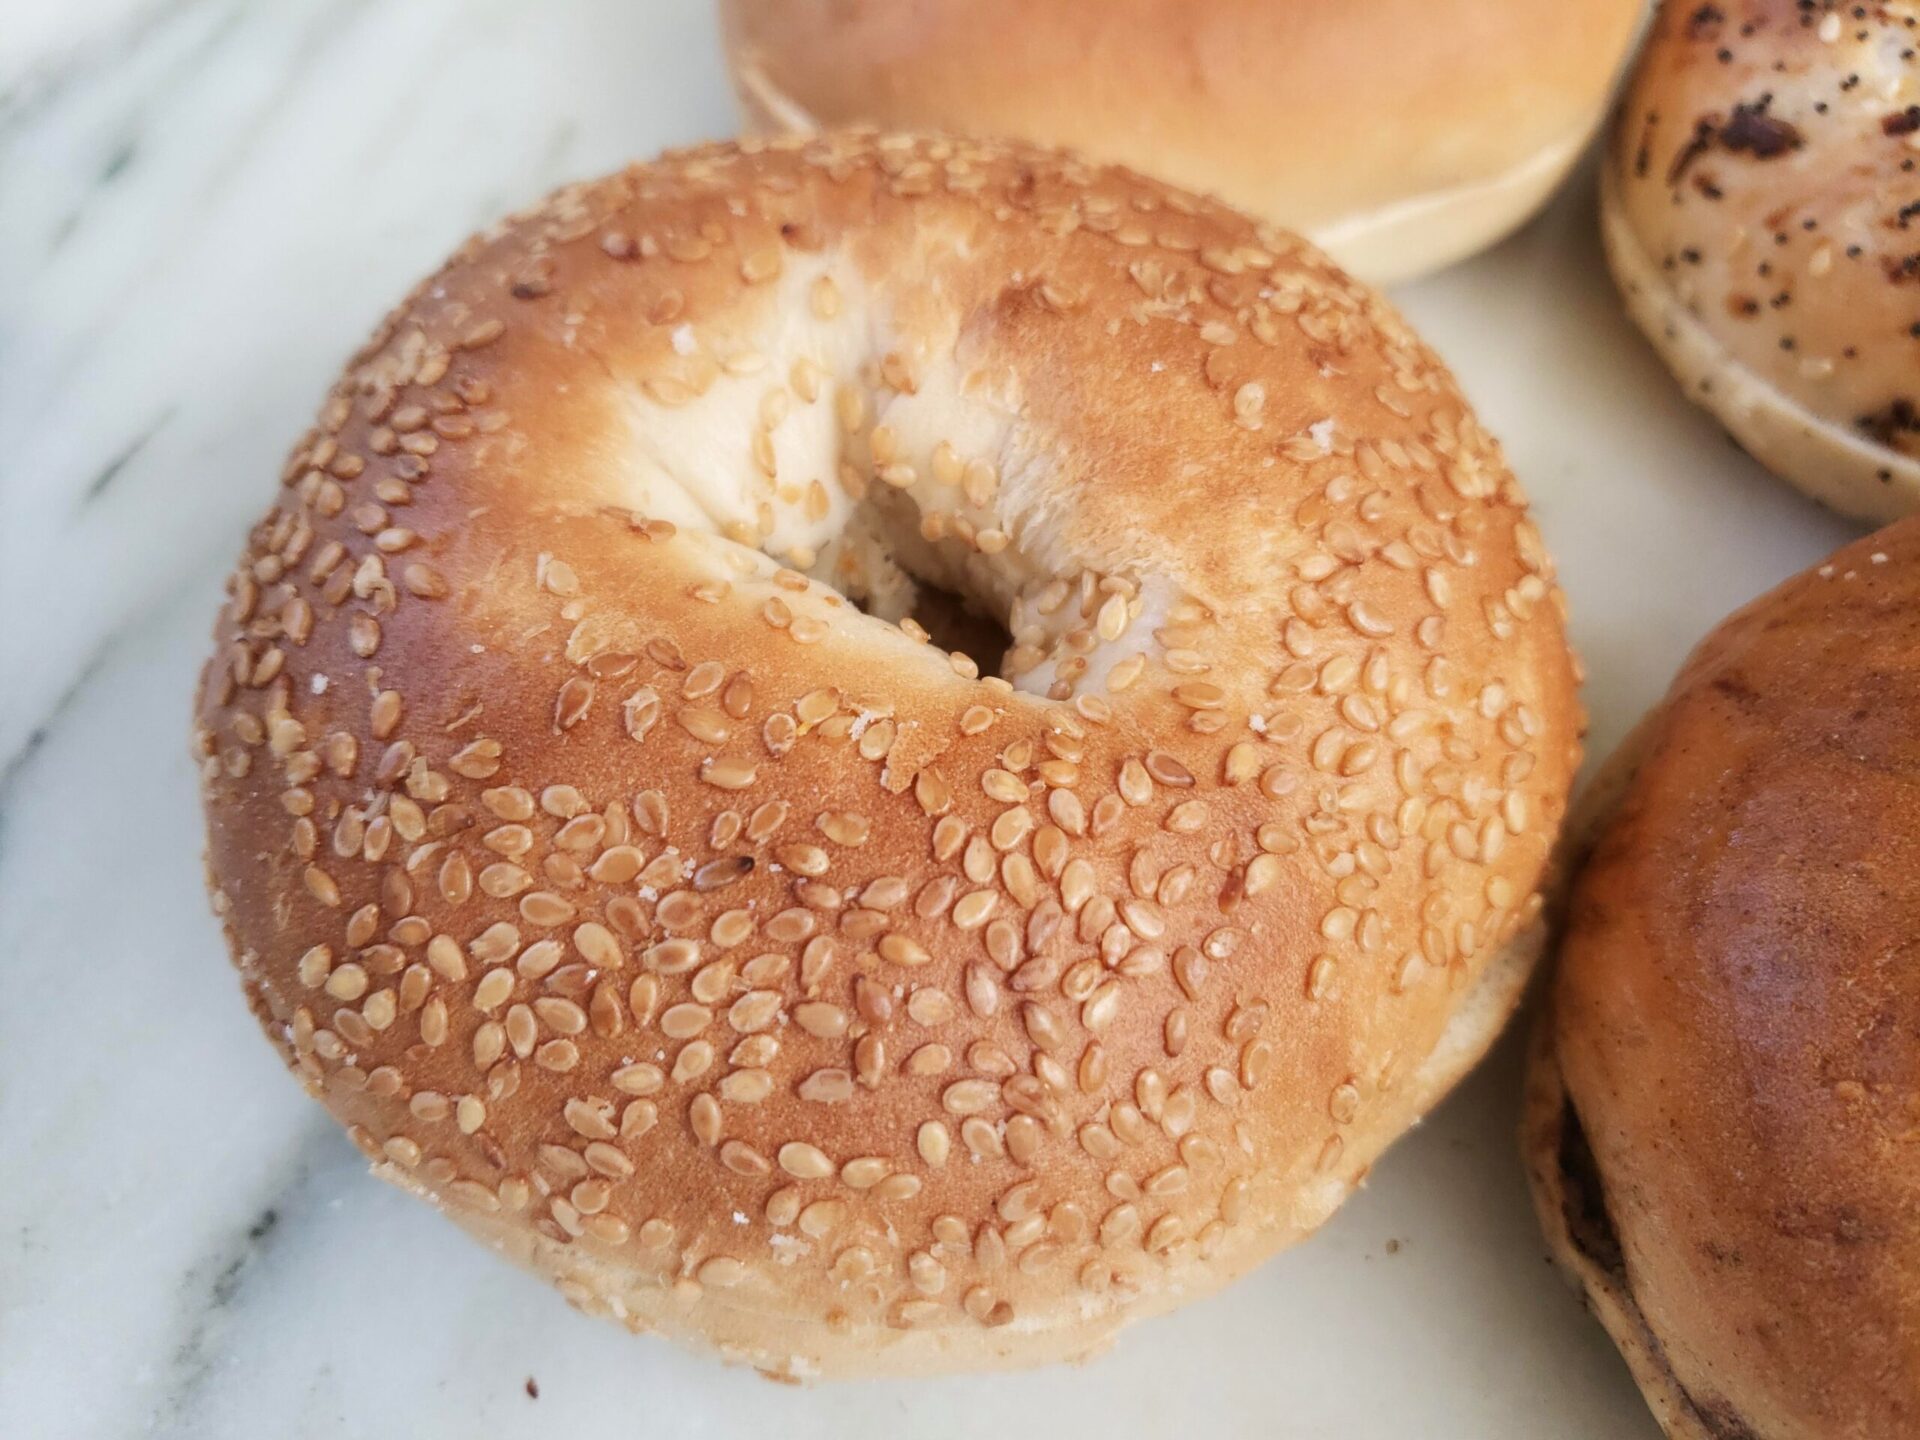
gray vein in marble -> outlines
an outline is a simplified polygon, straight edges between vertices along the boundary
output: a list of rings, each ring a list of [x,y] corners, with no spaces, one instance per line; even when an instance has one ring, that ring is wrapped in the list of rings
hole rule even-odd
[[[136,6],[107,31],[26,69],[10,86],[0,92],[0,141],[41,117],[45,110],[58,103],[69,87],[109,71],[157,31],[185,12],[206,4],[210,0],[156,0],[143,6]]]
[[[38,91],[31,121],[0,141],[0,193],[26,196],[0,234],[0,272],[20,266],[29,282],[0,299],[0,447],[27,498],[15,538],[0,532],[0,609],[26,613],[63,587],[73,598],[63,647],[0,626],[0,764],[15,753],[73,679],[74,664],[129,612],[236,545],[258,501],[239,477],[272,475],[332,367],[409,278],[469,231],[582,166],[606,165],[665,140],[690,140],[729,123],[707,6],[586,0],[529,11],[508,3],[374,5],[368,0],[286,0],[249,5],[173,0],[122,13],[118,49],[97,36],[81,49],[101,62],[63,61],[61,84]],[[170,405],[178,413],[123,470],[112,467]],[[575,57],[560,104],[535,99],[555,90],[559,46]],[[360,273],[380,277],[365,302],[337,303]],[[630,121],[640,113],[679,115],[656,139]],[[331,243],[345,212],[368,232],[352,245]],[[64,225],[72,233],[54,256],[44,246]]]
[[[578,118],[563,113],[552,125],[542,149],[522,171],[502,176],[502,188],[483,191],[468,208],[465,230],[475,233],[563,182],[568,175],[563,162],[581,133]],[[407,110],[419,102],[412,94],[397,95],[388,112],[377,123],[367,126],[367,139],[360,152],[369,164],[377,160],[388,144],[387,135],[395,127],[404,123]],[[461,38],[457,33],[447,38],[457,44]]]
[[[170,405],[155,419],[143,428],[87,482],[79,504],[83,507],[97,501],[138,457],[158,433],[178,412],[178,405]]]
[[[282,81],[274,86],[270,98],[236,130],[235,142],[209,167],[200,181],[198,199],[210,205],[215,197],[255,154],[272,120],[282,111],[294,107],[313,86],[335,83],[335,76],[325,61],[341,47],[353,49],[356,25],[379,0],[333,0],[312,15],[283,56]]]
[[[340,84],[341,59],[368,50],[367,20],[381,11],[371,0],[310,0],[262,6],[184,0],[145,12],[127,41],[98,64],[70,64],[35,109],[35,134],[54,124],[98,140],[97,175],[115,178],[85,185],[63,216],[41,215],[53,236],[93,233],[87,257],[42,255],[56,286],[80,262],[97,271],[101,227],[120,225],[156,182],[142,175],[139,196],[124,191],[136,174],[153,168],[176,174],[170,206],[180,215],[214,217],[228,206],[230,194],[265,178],[259,147],[286,111],[310,115],[325,110],[315,89]],[[172,483],[212,435],[251,452],[256,442],[237,432],[203,389],[165,446],[154,446],[155,423],[101,431],[96,418],[107,406],[101,373],[127,369],[111,352],[115,337],[157,309],[176,276],[205,274],[206,226],[172,222],[139,245],[123,247],[56,327],[33,308],[31,288],[19,301],[0,295],[0,370],[13,382],[0,397],[0,451],[32,477],[38,505],[65,490],[72,516],[87,515],[89,531],[40,537],[32,551],[5,564],[0,592],[16,591],[20,608],[45,590],[60,568],[100,549],[103,530],[132,546],[161,478]],[[0,700],[0,763],[8,763],[72,680],[72,663],[56,650],[27,648],[24,626],[0,634],[0,653],[15,693]],[[173,581],[202,557],[199,545],[109,578],[118,592]],[[243,98],[208,103],[194,86],[221,55],[232,56],[253,73]],[[161,414],[180,410],[175,387],[196,377],[146,373],[132,377]],[[6,171],[35,161],[22,142],[0,145],[0,193],[9,193]],[[25,229],[0,237],[0,255],[21,245]],[[190,110],[198,119],[184,130],[177,116]],[[231,112],[230,124],[209,123],[221,111]],[[154,597],[128,596],[136,606]]]
[[[81,202],[70,209],[57,223],[47,243],[47,253],[51,257],[78,231],[93,200],[127,172],[139,152],[139,143],[133,135],[122,140],[101,166],[92,188]]]
[[[17,750],[10,754],[0,754],[0,856],[4,856],[8,835],[9,801],[15,781],[22,775],[61,717],[70,710],[101,671],[118,642],[118,635],[110,635],[105,642],[83,662],[77,675],[25,735]]]
[[[101,185],[107,184],[118,178],[131,163],[138,151],[137,141],[129,137],[108,160],[102,169],[97,183]]]
[[[245,3],[234,3],[179,54],[164,63],[162,70],[140,93],[114,128],[127,134],[109,154],[100,174],[104,177],[120,147],[137,143],[149,116],[162,112],[179,92],[191,86],[215,52],[238,33],[250,15]],[[182,230],[163,248],[139,252],[139,259],[113,294],[97,298],[97,321],[48,373],[44,389],[50,394],[70,385],[96,345],[124,319],[123,304],[147,277],[164,272],[181,249],[201,243],[203,237],[193,230]],[[268,118],[288,100],[284,86],[276,86],[267,101],[232,130],[231,143],[217,152],[190,157],[204,170],[192,193],[176,196],[176,203],[210,208],[217,191],[243,165]],[[74,231],[103,196],[103,186],[98,182],[85,192],[76,206],[56,224],[55,234]],[[287,73],[297,75],[305,58],[302,49],[324,17],[317,17],[295,44],[287,46]],[[205,9],[212,0],[188,0],[177,10],[180,19]],[[366,0],[351,0],[357,7]]]
[[[316,1111],[292,1139],[287,1166],[248,1211],[251,1218],[219,1239],[180,1279],[179,1340],[173,1345],[151,1421],[155,1433],[194,1434],[191,1421],[200,1396],[223,1359],[223,1332],[232,1309],[251,1291],[273,1290],[280,1244],[312,1218],[317,1181],[337,1182],[343,1171],[364,1171],[364,1163],[329,1119]]]
[[[125,630],[117,626],[95,639],[92,649],[79,659],[68,683],[34,720],[23,725],[21,737],[11,751],[0,744],[0,855],[4,855],[9,801],[13,787],[60,720],[80,702],[90,684],[109,668],[125,637]],[[171,612],[207,589],[199,575],[190,573],[154,596],[150,607],[129,614],[128,621],[140,621],[155,613]],[[178,730],[183,754],[187,743],[192,686],[198,681],[196,672],[184,678],[178,701]],[[0,743],[6,740],[4,723],[0,724]],[[213,612],[210,602],[206,612],[210,625]],[[0,712],[0,723],[7,719],[4,712]]]

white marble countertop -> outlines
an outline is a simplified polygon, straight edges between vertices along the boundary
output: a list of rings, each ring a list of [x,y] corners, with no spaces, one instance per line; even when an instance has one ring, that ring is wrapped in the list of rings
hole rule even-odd
[[[254,1035],[201,894],[199,821],[186,738],[189,690],[227,566],[328,378],[389,302],[476,225],[559,180],[732,127],[706,0],[19,0],[0,34],[0,1437],[333,1436],[735,1435],[757,1426],[796,1436],[1171,1434],[1201,1419],[1222,1436],[1649,1439],[1656,1431],[1609,1345],[1544,1263],[1513,1145],[1518,1057],[1513,1041],[1389,1159],[1323,1235],[1213,1300],[1131,1332],[1115,1353],[1078,1369],[914,1385],[780,1388],[579,1317],[541,1284],[503,1267],[416,1203],[381,1185]],[[1589,176],[1505,247],[1398,297],[1455,367],[1531,490],[1572,599],[1574,637],[1589,666],[1594,750],[1605,750],[1658,694],[1688,646],[1726,611],[1842,540],[1847,528],[1760,473],[1677,394],[1623,317],[1598,259]]]

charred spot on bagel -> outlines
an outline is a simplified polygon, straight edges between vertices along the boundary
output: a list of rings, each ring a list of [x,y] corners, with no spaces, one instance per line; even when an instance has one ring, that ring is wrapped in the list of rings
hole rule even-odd
[[[1906,437],[1920,433],[1920,409],[1910,397],[1900,397],[1878,411],[1858,417],[1855,423],[1860,430],[1885,446],[1893,447],[1904,442]]]
[[[1734,1407],[1724,1401],[1704,1401],[1682,1390],[1682,1397],[1698,1419],[1711,1440],[1764,1440],[1760,1433],[1750,1426]]]
[[[781,1373],[994,1363],[1077,1353],[1314,1228],[1488,1038],[1512,999],[1577,750],[1578,712],[1553,567],[1515,481],[1444,370],[1387,304],[1289,235],[1136,175],[1014,145],[853,133],[685,151],[557,194],[482,234],[387,319],[329,395],[230,579],[195,731],[209,823],[209,885],[262,1028],[380,1171],[552,1278],[583,1309],[696,1339]]]
[[[1736,103],[1728,120],[1718,127],[1717,138],[1720,145],[1731,152],[1749,154],[1760,160],[1772,159],[1802,147],[1805,142],[1800,130],[1792,123],[1769,112],[1775,97],[1767,92],[1752,102]]]
[[[1692,133],[1676,154],[1667,171],[1667,185],[1677,187],[1697,160],[1711,150],[1715,132],[1713,119],[1701,118],[1696,120]]]
[[[1607,1208],[1605,1192],[1583,1123],[1570,1098],[1563,1099],[1556,1160],[1561,1180],[1563,1213],[1568,1235],[1577,1249],[1624,1289],[1626,1282],[1626,1270],[1619,1238]]]
[[[1716,4],[1700,4],[1688,17],[1687,28],[1690,37],[1696,39],[1711,39],[1716,37],[1726,17],[1724,11]]]
[[[1773,159],[1802,147],[1806,141],[1796,125],[1769,112],[1774,97],[1768,92],[1752,102],[1736,102],[1729,115],[1711,114],[1697,118],[1692,134],[1674,158],[1667,175],[1669,186],[1677,186],[1696,162],[1717,147],[1736,154],[1747,154],[1758,160]]]
[[[1713,1440],[1759,1440],[1734,1407],[1723,1400],[1703,1400],[1685,1388],[1673,1372],[1663,1343],[1651,1328],[1635,1297],[1619,1234],[1609,1209],[1605,1184],[1581,1118],[1570,1095],[1561,1094],[1553,1164],[1566,1243],[1598,1272],[1598,1279],[1586,1273],[1577,1277],[1592,1301],[1592,1290],[1605,1286],[1633,1343],[1643,1353],[1643,1363],[1652,1369]],[[1553,1064],[1552,1058],[1536,1059],[1535,1064]]]

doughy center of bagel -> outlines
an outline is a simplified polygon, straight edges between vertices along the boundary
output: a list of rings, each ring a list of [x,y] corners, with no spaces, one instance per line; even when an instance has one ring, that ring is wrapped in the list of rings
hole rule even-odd
[[[702,393],[664,408],[652,392],[633,407],[633,509],[766,557],[834,588],[873,617],[918,628],[1029,694],[1057,699],[1104,686],[1112,667],[1144,647],[1121,641],[1143,623],[1149,635],[1167,612],[1172,586],[1119,564],[1065,553],[1045,460],[1018,421],[1024,376],[975,362],[965,320],[931,291],[917,298],[909,281],[867,281],[849,257],[830,251],[786,272],[742,304],[744,324],[722,341],[684,324],[668,332],[677,355],[697,363],[709,348],[720,373]],[[823,403],[793,404],[795,393]]]

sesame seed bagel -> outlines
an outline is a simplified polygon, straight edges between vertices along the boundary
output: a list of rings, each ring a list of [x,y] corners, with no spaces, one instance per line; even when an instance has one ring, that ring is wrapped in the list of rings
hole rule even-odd
[[[1696,649],[1665,700],[1606,767],[1613,808],[1574,883],[1558,972],[1535,1039],[1522,1133],[1538,1211],[1554,1253],[1620,1347],[1658,1419],[1675,1440],[1894,1440],[1920,1431],[1920,1173],[1912,1151],[1920,1064],[1920,744],[1920,516],[1866,538],[1737,613]]]
[[[1607,256],[1631,313],[1696,403],[1709,410],[1762,464],[1838,511],[1883,523],[1920,507],[1920,129],[1920,4],[1731,0],[1725,4],[1667,3],[1660,11],[1615,123],[1602,181],[1602,224]]]
[[[1379,284],[1408,279],[1489,246],[1527,219],[1549,196],[1594,132],[1644,9],[1644,0],[1507,0],[1207,0],[772,0],[723,0],[721,12],[731,73],[748,125],[769,132],[857,122],[1002,135],[1072,148],[1198,188],[1307,235],[1349,270]]]
[[[568,189],[474,240],[390,317],[336,385],[234,576],[199,703],[212,888],[251,1002],[268,1035],[384,1174],[555,1280],[576,1304],[785,1375],[928,1372],[1084,1355],[1126,1321],[1210,1289],[1325,1220],[1382,1150],[1480,1054],[1506,1017],[1538,943],[1537,891],[1576,757],[1578,714],[1553,572],[1510,473],[1444,370],[1384,302],[1291,237],[1139,176],[1021,147],[845,134],[695,150]]]

